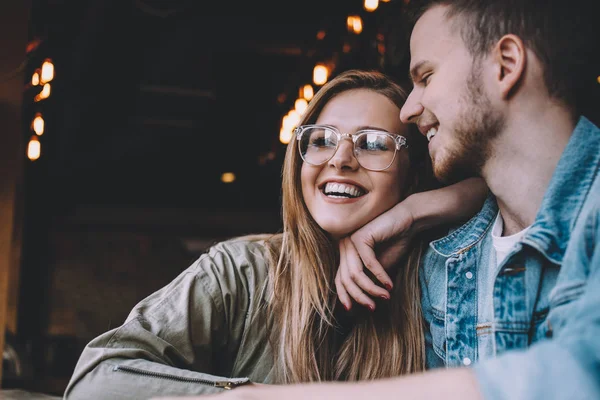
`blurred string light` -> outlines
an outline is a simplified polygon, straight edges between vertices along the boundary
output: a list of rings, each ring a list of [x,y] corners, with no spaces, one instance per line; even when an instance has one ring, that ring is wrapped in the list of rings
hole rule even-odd
[[[44,84],[53,80],[54,76],[54,65],[50,59],[46,59],[43,63],[41,68],[40,79],[40,84]]]
[[[281,143],[288,144],[291,140],[293,136],[293,130],[299,123],[301,118],[301,114],[294,109],[291,109],[282,119],[282,124],[280,130],[280,134],[279,138]]]
[[[294,108],[301,116],[307,108],[308,107],[308,103],[306,99],[302,98],[298,98],[295,102],[294,104]]]
[[[282,144],[287,144],[290,142],[293,135],[293,128],[289,128],[282,125],[281,129],[280,127],[280,132],[279,139]]]
[[[282,117],[279,137],[279,141],[284,144],[289,144],[293,137],[293,130],[299,123],[303,114],[306,110],[309,103],[318,89],[314,89],[310,83],[299,87],[299,97],[295,100],[294,106],[287,114]],[[312,83],[318,87],[324,85],[328,80],[332,72],[335,67],[334,62],[330,61],[328,63],[322,62],[316,64],[313,69],[312,79]],[[358,15],[350,15],[346,17],[347,32],[358,35],[363,32],[363,19]],[[379,6],[379,0],[364,0],[363,7],[368,12],[374,12]],[[386,50],[384,41],[380,34],[377,38],[377,50],[381,56]],[[352,51],[352,46],[347,41],[343,43],[342,51],[345,53]],[[327,34],[325,30],[318,30],[316,37],[319,41],[323,40]],[[283,93],[278,95],[277,101],[280,105],[286,102],[287,96]],[[258,161],[262,165],[266,164],[267,156],[261,156]],[[381,0],[385,4],[392,0]],[[407,4],[410,0],[403,0]],[[600,76],[598,80],[600,84]]]
[[[326,83],[328,79],[329,73],[328,67],[323,64],[316,64],[313,70],[313,83],[318,86],[320,86]]]
[[[40,81],[40,75],[39,70],[37,70],[33,73],[31,81],[32,86],[35,86],[39,85]]]
[[[44,128],[45,122],[43,118],[41,113],[37,112],[32,122],[32,128],[35,133],[39,136],[41,136],[44,132]]]
[[[42,91],[34,97],[34,101],[37,102],[46,99],[50,96],[51,92],[51,87],[50,83],[45,83],[47,84],[44,84]]]
[[[221,176],[221,181],[224,183],[231,183],[235,181],[236,179],[236,177],[234,173],[232,172],[224,172]]]
[[[41,153],[41,144],[38,139],[37,135],[32,135],[27,147],[27,155],[30,160],[33,161],[37,160],[40,157]]]
[[[51,86],[49,82],[54,79],[55,71],[54,65],[51,60],[52,59],[46,58],[42,64],[41,68],[35,71],[32,77],[31,84],[34,86],[43,85],[41,92],[34,97],[34,101],[37,102],[46,99],[50,96],[51,92]]]
[[[308,101],[309,101],[313,98],[314,94],[314,92],[313,88],[310,84],[306,84],[300,88],[300,96]]]
[[[36,69],[32,76],[31,83],[32,86],[44,85],[54,79],[55,69],[51,59],[47,58],[42,64],[41,68]]]
[[[347,27],[348,31],[352,33],[359,34],[362,32],[363,28],[363,24],[362,19],[360,16],[356,15],[351,15],[347,17]]]
[[[374,11],[378,8],[379,2],[379,0],[364,0],[364,9],[369,12],[373,12]]]
[[[283,116],[280,129],[279,140],[282,144],[288,144],[293,137],[293,130],[300,122],[302,117],[308,106],[308,102],[314,97],[314,91],[312,85],[306,84],[299,88],[299,97],[294,101],[294,106],[287,114]],[[266,159],[260,159],[259,161],[262,166],[266,163]],[[274,159],[276,157],[272,157],[270,160]]]
[[[45,99],[49,98],[51,93],[51,86],[50,82],[55,78],[55,68],[51,58],[45,58],[42,65],[34,71],[30,82],[32,87],[42,86],[41,91],[34,96],[34,102],[38,102]],[[44,134],[45,130],[45,121],[41,112],[36,112],[31,123],[31,129],[36,134],[31,136],[27,146],[27,156],[29,160],[34,161],[40,158],[41,154],[41,143],[38,137]],[[39,41],[28,44],[27,53],[35,51],[39,45]]]

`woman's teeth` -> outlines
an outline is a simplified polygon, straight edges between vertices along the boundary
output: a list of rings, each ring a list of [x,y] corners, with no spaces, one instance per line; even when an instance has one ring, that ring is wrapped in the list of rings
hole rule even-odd
[[[363,190],[353,185],[338,183],[327,183],[323,189],[323,193],[329,197],[344,198],[353,198],[362,196],[364,194]]]
[[[433,127],[429,129],[426,136],[428,141],[432,141],[431,140],[437,133],[437,128]]]

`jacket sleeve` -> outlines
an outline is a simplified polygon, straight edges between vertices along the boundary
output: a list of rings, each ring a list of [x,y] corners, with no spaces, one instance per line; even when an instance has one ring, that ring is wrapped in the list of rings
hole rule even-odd
[[[64,399],[144,399],[165,395],[194,395],[221,392],[225,386],[233,386],[249,381],[245,377],[235,378],[223,377],[231,372],[243,331],[245,318],[249,305],[248,281],[235,263],[235,258],[223,252],[213,251],[201,257],[168,285],[141,301],[132,311],[123,325],[94,339],[86,346],[79,359],[64,395]]]
[[[600,399],[600,223],[600,213],[597,206],[578,230],[574,230],[571,241],[575,238],[577,245],[573,248],[575,257],[570,257],[570,261],[579,264],[576,269],[580,275],[581,283],[585,285],[581,296],[567,317],[561,329],[556,329],[553,338],[533,345],[526,350],[510,352],[479,364],[474,367],[479,385],[486,399]],[[562,268],[568,267],[563,264]]]

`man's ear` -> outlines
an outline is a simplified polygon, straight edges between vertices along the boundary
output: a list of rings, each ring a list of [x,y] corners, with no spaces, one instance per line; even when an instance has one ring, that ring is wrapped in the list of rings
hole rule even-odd
[[[526,64],[526,49],[522,40],[517,36],[512,34],[508,34],[500,38],[493,50],[493,58],[497,68],[496,78],[501,95],[504,99],[508,98],[518,86],[524,75]]]

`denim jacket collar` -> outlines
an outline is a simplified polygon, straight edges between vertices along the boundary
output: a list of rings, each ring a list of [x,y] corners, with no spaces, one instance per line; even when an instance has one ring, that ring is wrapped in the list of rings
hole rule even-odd
[[[600,131],[586,117],[581,116],[555,170],[533,225],[522,240],[538,250],[553,263],[561,264],[571,231],[600,166]],[[444,257],[461,253],[478,243],[491,228],[498,211],[498,207],[494,196],[490,194],[481,211],[466,223],[446,236],[431,243],[431,248]],[[578,180],[572,180],[575,175]]]
[[[547,259],[556,264],[561,264],[572,231],[581,211],[582,207],[597,174],[600,163],[600,130],[586,118],[581,116],[555,170],[533,225],[522,240],[542,253]]]
[[[483,206],[480,212],[470,219],[468,222],[456,229],[446,236],[430,243],[430,247],[442,256],[447,257],[461,253],[475,245],[482,239],[490,228],[498,212],[498,206],[494,195],[490,193]]]

